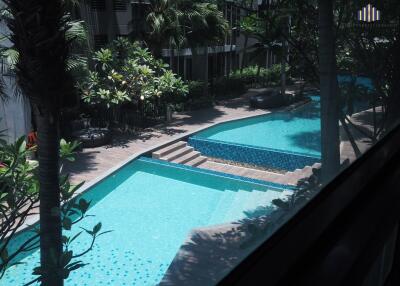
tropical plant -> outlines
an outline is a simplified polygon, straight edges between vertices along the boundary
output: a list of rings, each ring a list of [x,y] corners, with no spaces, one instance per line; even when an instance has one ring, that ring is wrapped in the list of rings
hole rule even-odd
[[[151,11],[147,18],[147,23],[150,27],[151,31],[146,41],[153,51],[156,57],[160,57],[162,48],[169,48],[172,52],[183,47],[189,47],[192,52],[194,63],[202,61],[202,65],[197,65],[201,68],[195,70],[196,74],[195,77],[208,82],[208,74],[206,66],[201,58],[208,55],[208,46],[213,46],[223,41],[229,29],[228,23],[214,1],[188,0],[165,0],[157,1],[151,1]]]
[[[190,110],[194,110],[211,107],[213,104],[214,100],[212,96],[208,94],[204,95],[204,89],[206,89],[208,85],[204,82],[200,81],[190,81],[187,83],[189,92],[188,93],[187,99],[185,103],[186,107],[186,109]]]
[[[183,33],[179,21],[179,15],[177,8],[178,1],[164,0],[150,0],[150,12],[145,19],[150,29],[146,40],[153,53],[156,58],[161,58],[163,48],[170,47],[175,48],[180,46],[183,42]]]
[[[87,30],[83,21],[71,20],[67,24],[71,27],[65,34],[67,41],[71,41],[73,46],[73,52],[70,52],[67,59],[67,70],[69,71],[78,77],[85,73],[87,68],[87,53],[89,52],[88,35]],[[11,70],[15,69],[19,59],[19,52],[15,49],[4,44],[0,44],[0,58],[8,65]],[[2,35],[0,42],[4,42],[11,37],[8,35]],[[9,15],[8,13],[4,15]]]
[[[36,150],[36,146],[28,147],[25,138],[21,137],[14,144],[0,143],[0,242],[0,279],[9,268],[20,263],[20,257],[39,248],[41,231],[39,226],[35,225],[30,229],[20,232],[26,225],[27,220],[36,216],[39,203],[39,187],[38,166],[37,162],[28,160],[28,155]],[[70,231],[73,225],[84,219],[91,203],[76,196],[76,192],[83,184],[70,185],[68,173],[61,175],[62,164],[59,169],[60,175],[60,180],[59,184],[61,205],[60,214],[64,231]],[[72,243],[82,234],[78,232],[72,236],[62,235],[63,251],[61,257],[62,263],[59,269],[64,279],[68,278],[70,272],[86,265],[79,259],[83,253],[75,253],[71,248]],[[69,143],[61,139],[60,146],[60,161],[74,161],[75,151],[79,145],[75,142]],[[38,276],[32,282],[43,281],[47,270],[41,265],[33,269],[33,275]],[[101,224],[97,224],[92,230],[86,233],[90,235],[94,244],[97,237],[105,233],[101,233]]]
[[[71,44],[66,35],[71,27],[69,19],[65,9],[65,3],[61,0],[46,1],[40,0],[27,1],[19,0],[5,0],[10,17],[6,18],[11,34],[10,39],[19,55],[15,68],[18,84],[24,95],[28,97],[32,107],[37,128],[38,140],[38,155],[39,165],[38,169],[39,193],[41,270],[40,272],[42,285],[57,286],[63,284],[63,247],[61,205],[61,195],[59,169],[59,130],[60,110],[68,101],[74,91],[74,83],[71,75],[67,70]]]
[[[177,77],[172,71],[166,70],[156,81],[158,88],[162,95],[163,100],[168,103],[177,103],[182,101],[185,95],[189,92],[188,87],[181,78]]]
[[[241,72],[242,72],[245,66],[246,62],[248,47],[248,43],[249,37],[250,37],[258,33],[260,28],[260,22],[258,19],[256,14],[250,14],[243,18],[240,23],[240,31],[244,36],[244,43],[242,55],[242,59],[240,67]]]
[[[248,87],[255,87],[259,86],[260,87],[275,86],[279,85],[281,72],[281,65],[275,64],[268,68],[265,68],[258,65],[250,66],[247,67],[242,70],[236,70],[230,73],[229,77],[230,77],[234,80],[240,81]],[[286,72],[289,72],[289,67],[286,67]]]
[[[148,50],[143,48],[136,42],[130,42],[125,39],[116,39],[109,47],[101,49],[95,53],[93,58],[95,66],[94,70],[90,71],[87,79],[80,83],[80,88],[82,92],[82,98],[85,103],[100,108],[112,109],[115,114],[122,104],[130,102],[134,104],[145,104],[149,101],[160,102],[160,104],[179,102],[188,92],[186,84],[172,72],[168,70],[168,66],[160,60],[154,58]]]
[[[191,47],[198,47],[216,44],[223,40],[228,30],[228,25],[217,5],[208,1],[171,0],[150,0],[150,12],[147,17],[147,23],[150,28],[147,41],[153,52],[156,57],[160,57],[162,48],[178,48],[184,45]]]
[[[216,4],[204,1],[195,0],[197,1],[181,0],[178,5],[180,22],[184,29],[185,40],[187,45],[193,49],[196,47],[201,47],[215,45],[223,41],[229,29],[229,24]]]

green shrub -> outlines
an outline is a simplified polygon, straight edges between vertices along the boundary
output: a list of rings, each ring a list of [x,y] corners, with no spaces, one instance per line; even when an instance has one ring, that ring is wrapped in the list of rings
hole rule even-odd
[[[281,65],[279,64],[274,64],[276,65],[272,65],[269,69],[266,70],[266,74],[265,76],[267,79],[267,83],[272,86],[280,84],[281,78]],[[287,65],[286,67],[286,72],[290,71],[289,70],[289,68]]]
[[[188,94],[188,88],[181,78],[168,69],[168,65],[160,60],[154,58],[152,54],[146,49],[141,47],[138,42],[131,42],[123,38],[119,38],[111,43],[108,47],[95,52],[93,56],[94,68],[89,72],[88,77],[83,80],[79,85],[84,103],[94,106],[100,106],[117,110],[124,104],[132,102],[136,104],[140,102],[145,105],[152,104],[157,101],[161,110],[165,104],[172,104],[181,101]]]
[[[281,64],[276,64],[268,68],[260,67],[256,65],[247,67],[242,70],[242,72],[239,70],[234,71],[230,74],[230,78],[245,85],[248,88],[274,86],[280,84],[281,68]],[[286,67],[286,71],[289,72],[289,67]]]
[[[188,88],[189,92],[187,98],[186,105],[185,109],[190,110],[195,110],[199,109],[206,108],[213,106],[213,101],[214,103],[213,97],[209,94],[211,93],[206,93],[205,90],[207,87],[206,83],[201,81],[192,81],[188,82]]]
[[[238,96],[242,94],[246,91],[246,86],[245,81],[241,80],[240,78],[232,77],[226,78],[228,77],[223,77],[216,80],[213,87],[213,91],[216,97],[219,98],[229,98]]]
[[[188,97],[189,99],[198,98],[204,96],[204,89],[207,88],[205,82],[201,81],[189,81],[188,84],[188,88],[189,92]]]

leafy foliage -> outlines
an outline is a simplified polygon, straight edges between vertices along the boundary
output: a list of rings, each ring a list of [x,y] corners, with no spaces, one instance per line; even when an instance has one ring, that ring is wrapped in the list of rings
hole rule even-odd
[[[39,192],[38,165],[35,161],[29,161],[27,156],[37,148],[33,147],[28,148],[24,136],[12,144],[0,143],[0,238],[2,242],[0,246],[0,278],[4,275],[8,268],[19,263],[19,255],[33,251],[39,247],[40,229],[38,225],[34,226],[31,231],[27,231],[27,236],[19,235],[19,231],[25,224],[27,219],[35,216],[39,201],[38,192]],[[62,206],[61,211],[63,229],[67,231],[71,230],[75,224],[83,220],[90,206],[90,202],[76,196],[76,192],[84,184],[70,185],[69,175],[60,175],[60,185]],[[63,239],[64,249],[60,264],[64,279],[68,278],[70,272],[86,265],[78,259],[92,249],[97,237],[108,232],[100,232],[102,224],[98,223],[92,230],[84,232],[92,237],[91,246],[85,251],[81,253],[74,253],[71,249],[72,244],[82,233],[78,233],[72,237],[64,235]],[[75,142],[69,143],[61,139],[60,146],[60,160],[73,161],[75,150],[79,147],[79,143]],[[39,277],[34,281],[39,281],[45,270],[37,266],[32,272]]]
[[[279,84],[280,78],[281,69],[280,65],[274,65],[267,69],[268,68],[261,67],[256,65],[254,66],[250,66],[245,68],[241,71],[234,71],[230,74],[230,78],[234,80],[242,81],[246,86],[270,86],[270,85],[274,86]],[[287,66],[287,72],[289,69]]]
[[[211,1],[187,0],[152,0],[150,3],[150,12],[146,18],[150,31],[146,40],[156,57],[160,57],[162,48],[178,48],[186,46],[192,48],[207,45],[213,45],[222,42],[228,30],[229,25],[223,16],[223,13],[219,10],[217,5]]]
[[[207,85],[203,82],[201,81],[189,81],[188,83],[188,87],[189,93],[187,99],[186,103],[185,101],[186,109],[193,110],[194,110],[211,107],[213,104],[214,98],[210,95],[205,93],[204,91]]]
[[[87,67],[87,54],[89,49],[88,40],[88,33],[86,29],[85,25],[83,21],[76,21],[71,20],[67,23],[71,27],[66,31],[65,36],[66,40],[72,42],[74,52],[69,53],[67,60],[67,70],[75,74],[81,74]],[[0,56],[7,64],[11,70],[15,70],[17,64],[19,59],[19,53],[16,49],[12,47],[8,47],[4,45],[0,45]],[[3,37],[0,41],[4,41],[10,37],[7,35],[0,35]]]
[[[182,80],[169,70],[167,65],[160,60],[155,59],[147,49],[143,48],[136,42],[132,43],[125,39],[119,38],[108,47],[95,52],[93,59],[95,63],[95,69],[90,71],[87,79],[80,83],[80,88],[82,92],[82,98],[84,102],[93,105],[103,105],[108,108],[118,106],[127,102],[132,102],[136,103],[157,98],[164,102],[175,101],[189,93],[187,87]]]

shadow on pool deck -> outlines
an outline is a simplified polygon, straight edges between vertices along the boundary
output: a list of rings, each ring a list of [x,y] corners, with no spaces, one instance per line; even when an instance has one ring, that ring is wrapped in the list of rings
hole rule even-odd
[[[320,153],[321,151],[321,134],[320,130],[316,130],[318,131],[308,132],[300,132],[289,136],[290,141],[292,142],[293,146],[297,146],[302,148],[311,150]]]
[[[146,151],[150,148],[178,139],[183,136],[187,135],[200,129],[209,127],[217,123],[268,113],[266,110],[254,110],[249,108],[247,98],[241,98],[222,102],[223,104],[217,105],[211,108],[175,114],[173,122],[158,125],[151,128],[147,128],[133,134],[126,134],[116,135],[110,145],[83,150],[78,153],[77,158],[75,162],[66,164],[65,172],[71,172],[71,183],[78,183],[84,181],[88,182],[104,174],[110,169],[118,165],[133,156],[138,155]]]
[[[184,285],[205,286],[217,284],[222,279],[278,227],[281,223],[286,221],[289,215],[296,211],[287,212],[283,209],[278,209],[269,215],[261,217],[257,219],[245,219],[238,222],[195,229],[190,232],[187,239],[183,244],[172,262],[160,284],[161,286]],[[368,110],[354,115],[352,118],[357,125],[363,127],[371,134],[371,120],[372,112]],[[341,156],[352,163],[356,158],[349,142],[341,128],[342,145],[341,146]],[[362,153],[371,147],[371,143],[369,139],[358,134],[356,142]],[[254,210],[248,217],[252,216],[256,210]],[[351,126],[352,132],[357,133]],[[272,225],[267,224],[272,221]]]
[[[256,246],[256,241],[252,241],[254,234],[249,226],[249,222],[254,225],[255,221],[242,220],[234,223],[206,228],[202,228],[194,229],[189,235],[189,237],[180,249],[178,253],[168,269],[166,274],[160,284],[160,286],[175,285],[207,286],[215,285],[224,277],[254,249],[245,244],[250,241],[255,243],[250,246]],[[264,217],[257,220],[257,225],[264,225],[269,219]]]

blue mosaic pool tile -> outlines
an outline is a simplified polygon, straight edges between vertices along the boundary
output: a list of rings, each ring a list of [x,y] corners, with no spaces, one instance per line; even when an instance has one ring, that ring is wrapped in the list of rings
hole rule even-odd
[[[292,171],[303,168],[306,166],[311,166],[316,163],[320,163],[321,161],[320,157],[316,156],[302,154],[265,148],[256,147],[247,145],[230,143],[220,141],[194,137],[189,137],[188,144],[203,154],[207,156],[228,160],[261,166],[264,167]]]

